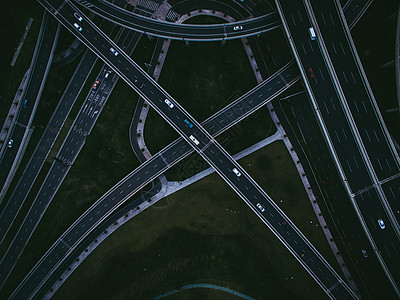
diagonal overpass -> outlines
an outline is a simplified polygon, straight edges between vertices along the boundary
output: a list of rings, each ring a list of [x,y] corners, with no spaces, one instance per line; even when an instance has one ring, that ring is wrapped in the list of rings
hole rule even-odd
[[[192,118],[189,114],[148,75],[142,70],[88,19],[80,23],[85,30],[77,31],[72,25],[75,21],[74,13],[79,11],[70,3],[58,1],[47,2],[43,0],[42,4],[63,24],[76,35],[93,51],[108,64],[133,88],[152,105],[155,110],[160,113],[167,122],[196,150],[237,193],[253,211],[257,213],[263,221],[274,233],[330,297],[345,299],[357,298],[354,294],[311,244],[268,196],[234,160],[212,137],[201,125]],[[286,219],[290,225],[286,230],[278,225],[281,219]],[[172,109],[163,103],[166,98],[175,105]],[[255,206],[260,203],[266,208],[260,212]],[[283,233],[293,238],[285,239]],[[268,214],[268,219],[264,218]]]

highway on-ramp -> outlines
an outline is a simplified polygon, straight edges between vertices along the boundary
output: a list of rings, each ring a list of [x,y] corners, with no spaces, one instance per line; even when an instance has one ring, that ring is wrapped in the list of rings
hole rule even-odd
[[[281,25],[278,15],[274,12],[258,17],[233,23],[204,25],[180,24],[163,21],[139,15],[123,9],[109,2],[100,0],[80,1],[76,2],[104,18],[112,22],[136,31],[147,34],[164,38],[175,39],[189,41],[212,41],[241,38],[242,37],[256,35],[276,28]],[[242,29],[238,30],[233,29],[236,26],[242,26]]]

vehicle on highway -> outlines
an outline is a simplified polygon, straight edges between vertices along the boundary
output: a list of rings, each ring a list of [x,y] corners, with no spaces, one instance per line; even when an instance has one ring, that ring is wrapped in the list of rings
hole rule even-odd
[[[108,71],[105,75],[105,78],[109,78],[108,77],[110,73]]]
[[[308,69],[311,79],[312,78],[316,77],[315,76],[313,69],[310,67]]]
[[[309,30],[309,32],[311,40],[315,40],[316,38],[316,36],[315,31],[313,27],[310,27]]]
[[[378,224],[381,229],[385,229],[385,224],[383,220],[382,219],[378,219]]]
[[[266,211],[265,210],[265,208],[259,203],[256,204],[256,205],[258,209],[262,212]]]
[[[13,140],[11,140],[13,139],[9,140],[8,145],[8,146],[10,149],[13,145]]]
[[[189,138],[197,145],[199,145],[200,142],[192,135],[190,135]]]
[[[175,106],[171,103],[172,102],[167,99],[164,100],[164,101],[168,106],[168,107],[172,109],[172,108]]]
[[[364,249],[361,250],[361,251],[364,258],[368,258],[368,254],[366,250]]]
[[[23,107],[26,108],[27,108],[28,101],[26,98],[24,101]]]
[[[139,82],[136,78],[134,81],[135,85],[136,84],[140,87],[138,88],[143,88],[144,84]]]
[[[95,81],[94,86],[93,84],[93,89],[96,89],[99,82],[100,81]]]
[[[76,23],[74,23],[74,27],[79,31],[82,31],[82,27]]]
[[[110,50],[116,57],[118,54],[118,53],[115,49],[111,47]]]
[[[240,177],[238,176],[242,176],[241,175],[240,171],[236,168],[233,168],[233,172],[237,175],[236,176]]]
[[[83,19],[78,13],[74,13],[75,18],[79,21],[82,21]]]
[[[187,119],[185,119],[184,122],[189,128],[192,128],[193,126],[193,124]]]
[[[283,226],[288,226],[287,222],[284,220],[282,220],[280,224]]]
[[[233,30],[235,30],[236,31],[244,29],[243,28],[243,26],[239,25],[235,26],[234,25]]]

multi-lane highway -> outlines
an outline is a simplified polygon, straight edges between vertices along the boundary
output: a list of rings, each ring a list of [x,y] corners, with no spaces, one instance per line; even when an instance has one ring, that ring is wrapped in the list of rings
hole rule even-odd
[[[59,31],[59,26],[55,20],[45,13],[43,17],[42,24],[31,64],[30,69],[30,73],[25,91],[21,98],[23,102],[19,107],[14,124],[10,129],[9,139],[2,153],[0,160],[0,200],[3,198],[12,179],[17,164],[24,150],[24,145],[28,137],[29,132],[41,95],[51,63],[58,37]]]
[[[84,144],[102,110],[119,77],[104,66],[98,76],[86,99],[61,148],[58,153],[30,209],[11,244],[0,262],[0,286],[3,285],[14,267],[24,248],[36,227],[68,172]],[[128,53],[132,52],[138,41],[138,33],[130,31],[120,35],[122,42],[122,46],[126,48]]]
[[[77,69],[64,93],[43,134],[20,179],[19,180],[15,189],[1,213],[0,220],[0,243],[2,242],[24,202],[28,194],[48,155],[51,148],[75,101],[89,74],[92,69],[97,58],[92,52],[87,51],[84,55]]]
[[[56,242],[26,278],[16,291],[16,295],[26,297],[32,289],[41,286],[52,273],[68,256],[78,245],[89,234],[105,219],[133,195],[159,175],[194,151],[192,147],[180,138],[145,162],[110,190],[76,221]],[[294,63],[290,63],[263,83],[247,93],[205,121],[204,126],[211,134],[216,135],[226,130],[271,100],[290,86],[299,79],[298,70]]]
[[[374,109],[368,110],[368,97],[364,98],[352,95],[348,100],[353,104],[344,102],[342,89],[359,90],[359,87],[351,88],[352,84],[361,83],[357,68],[348,70],[341,62],[340,66],[345,69],[337,69],[336,73],[329,68],[331,60],[324,51],[323,37],[317,27],[318,26],[314,17],[309,15],[306,9],[310,3],[306,1],[304,5],[301,1],[277,2],[286,32],[303,76],[315,110],[340,174],[355,208],[374,249],[395,289],[398,293],[398,286],[396,282],[399,278],[400,263],[398,254],[400,247],[395,228],[391,223],[384,206],[379,198],[379,192],[380,186],[376,184],[369,161],[365,159],[366,155],[354,128],[354,122],[351,118],[347,105],[359,106],[358,112],[367,116],[365,122],[374,117]],[[328,46],[343,59],[346,54],[351,57],[351,52],[345,50],[346,39],[337,38],[330,41]],[[335,25],[335,20],[332,11],[321,15],[321,21],[320,26]],[[396,171],[396,160],[392,153],[386,151],[387,156],[381,160],[392,159],[392,165],[389,160],[385,168]],[[370,128],[367,123],[364,132],[377,140],[379,126]],[[329,29],[331,35],[336,34],[340,35],[341,28],[337,19],[338,28]],[[310,33],[309,28],[313,26],[317,30],[318,38],[314,38]],[[339,72],[345,82],[341,84],[335,81]],[[384,228],[378,223],[378,219],[384,219],[387,223]],[[387,137],[381,135],[381,144]],[[323,5],[318,10],[323,12]],[[373,141],[375,146],[377,141]]]
[[[118,47],[93,24],[88,20],[81,20],[81,26],[86,30],[78,30],[72,25],[75,21],[74,13],[79,11],[70,3],[62,3],[55,1],[51,3],[41,2],[58,20],[79,38],[93,51],[106,62],[132,87],[151,104],[154,109],[163,116],[166,121],[192,146],[241,197],[251,209],[259,214],[261,218],[292,253],[309,273],[320,285],[328,295],[341,298],[351,298],[356,297],[353,293],[317,251],[289,220],[290,227],[283,229],[278,220],[287,219],[285,215],[268,196],[216,141],[212,137],[208,132],[185,111],[182,107],[142,70]],[[283,233],[290,236],[285,240]],[[167,103],[174,103],[173,107]],[[269,222],[266,217],[268,213]]]
[[[198,126],[194,120],[188,120],[189,129],[196,128],[196,130],[198,130],[196,134],[196,138],[194,135],[191,135],[192,137],[191,141],[194,141],[196,145],[198,141],[199,144],[203,143],[204,146],[206,143],[210,143],[212,144],[208,144],[205,150],[208,151],[208,146],[210,149],[214,146],[222,152],[223,152],[223,149],[220,149],[217,144],[214,143],[212,139],[211,140],[209,136],[207,136],[200,126]],[[139,94],[141,88],[146,92],[150,92],[151,94],[151,89],[145,91],[145,87],[146,88],[148,83],[145,81],[149,79],[148,78],[144,78],[143,81],[138,81],[140,82],[136,85],[139,87]],[[224,175],[226,176],[228,181],[232,182],[232,179],[234,182],[236,178],[231,176],[233,175],[229,173],[228,176]],[[229,157],[224,157],[228,160],[225,161],[225,163],[220,163],[222,164],[220,168],[220,171],[224,166],[224,165],[230,162],[231,162]],[[243,170],[240,170],[241,175],[239,176],[237,176],[238,173],[237,172],[235,176],[237,177],[241,177],[243,174],[246,175]],[[203,155],[213,156],[215,154],[213,153],[211,151],[212,155],[203,153]],[[232,173],[233,168],[228,168],[227,171]],[[184,127],[184,129],[182,133],[184,133],[189,130],[188,129]],[[202,138],[198,138],[199,134],[201,136],[202,134],[203,132],[203,134]],[[62,161],[64,161],[63,157],[58,158]],[[121,54],[122,52],[123,51],[119,50],[119,55]],[[189,133],[187,132],[186,132],[186,138]],[[65,163],[69,164],[68,163],[67,159],[64,163]],[[164,94],[164,96],[168,97],[168,95]],[[118,49],[117,47],[114,47],[114,49]],[[177,106],[177,104],[175,101],[175,106]],[[172,100],[174,99],[170,98],[171,101],[174,101]],[[163,109],[164,108],[161,108],[161,112]],[[254,207],[251,208],[254,210]],[[246,197],[244,196],[243,196],[244,198]],[[305,252],[301,253],[304,254],[304,253]],[[114,55],[117,56],[118,56],[118,55]],[[253,205],[255,204],[254,202]]]

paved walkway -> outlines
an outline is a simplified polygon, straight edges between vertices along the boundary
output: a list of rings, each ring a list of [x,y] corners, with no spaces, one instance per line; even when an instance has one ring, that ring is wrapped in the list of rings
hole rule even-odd
[[[154,298],[152,299],[154,300],[158,300],[185,290],[196,288],[201,288],[214,289],[229,293],[238,297],[248,300],[256,300],[256,299],[243,294],[233,290],[229,288],[219,286],[211,284],[189,284],[184,286],[177,290],[178,289],[171,290],[165,293]]]
[[[193,176],[183,181],[168,181],[163,183],[161,191],[156,195],[152,197],[152,201],[157,201],[190,185],[194,183],[215,172],[214,168],[210,167],[205,170],[196,174]],[[246,149],[232,156],[236,160],[238,160],[253,153],[258,150],[278,140],[282,140],[283,137],[279,131],[276,131],[274,134]]]
[[[15,52],[11,62],[10,65],[13,66],[14,66],[21,50],[25,40],[30,28],[33,21],[33,18],[29,18],[22,37],[18,46]]]

